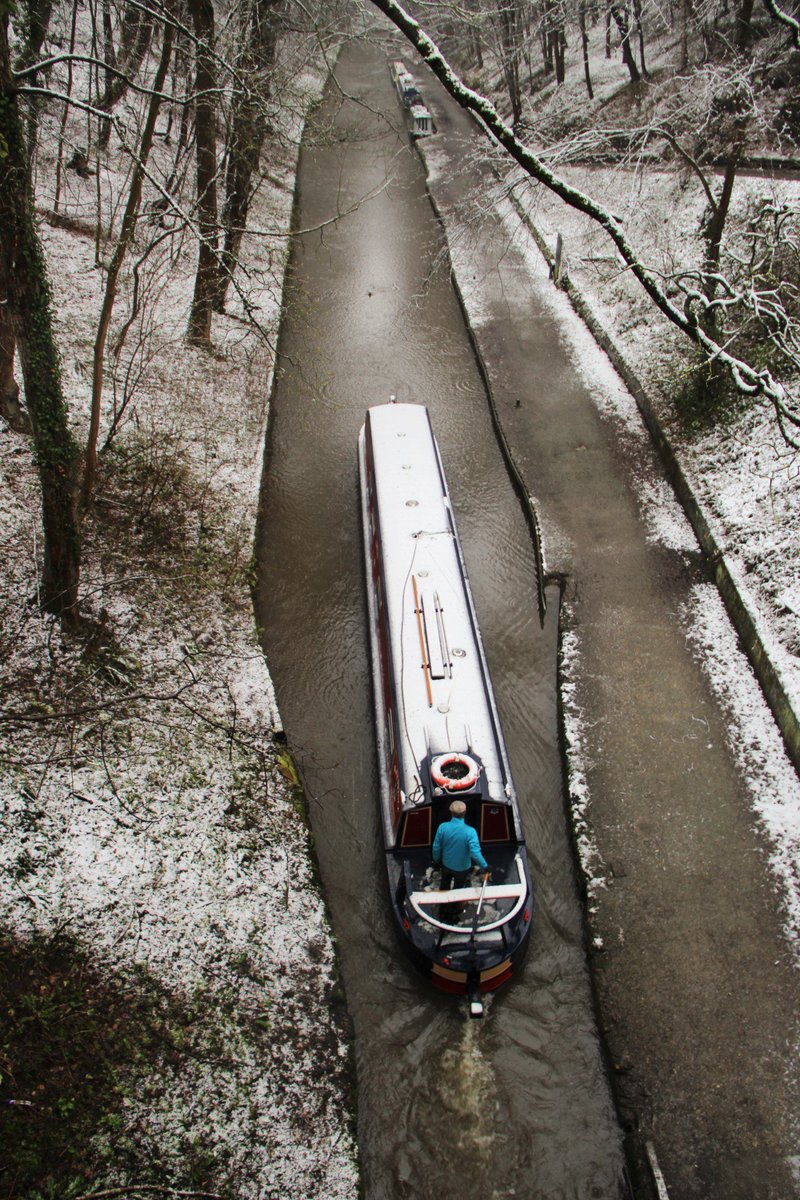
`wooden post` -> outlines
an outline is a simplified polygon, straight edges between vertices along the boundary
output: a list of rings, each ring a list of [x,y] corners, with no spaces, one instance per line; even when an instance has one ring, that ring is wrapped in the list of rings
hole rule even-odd
[[[559,288],[561,285],[563,253],[563,237],[560,232],[557,236],[557,240],[554,263],[551,272],[551,277]]]

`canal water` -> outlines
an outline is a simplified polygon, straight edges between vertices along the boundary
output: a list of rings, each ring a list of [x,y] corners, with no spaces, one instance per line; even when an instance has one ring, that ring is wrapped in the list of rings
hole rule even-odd
[[[613,1199],[620,1194],[621,1150],[595,1030],[567,832],[557,734],[555,679],[557,597],[552,596],[545,628],[539,623],[534,559],[530,536],[493,435],[487,400],[452,286],[442,233],[427,196],[423,168],[408,139],[386,65],[398,52],[363,42],[350,44],[307,131],[299,166],[297,224],[280,345],[257,540],[257,614],[286,732],[306,788],[321,873],[339,945],[346,991],[355,1029],[359,1096],[359,1136],[368,1200],[416,1200],[457,1195],[463,1200],[556,1200]],[[366,407],[393,397],[427,404],[442,452],[522,809],[536,898],[530,953],[520,977],[490,1002],[482,1022],[468,1020],[463,1002],[436,993],[407,963],[391,926],[381,841],[357,485],[356,440]]]

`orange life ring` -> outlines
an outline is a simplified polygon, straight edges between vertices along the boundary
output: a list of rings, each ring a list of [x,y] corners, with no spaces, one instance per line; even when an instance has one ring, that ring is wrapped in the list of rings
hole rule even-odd
[[[471,756],[455,752],[437,756],[431,763],[431,777],[435,785],[449,791],[467,790],[476,784],[479,776],[479,765]]]

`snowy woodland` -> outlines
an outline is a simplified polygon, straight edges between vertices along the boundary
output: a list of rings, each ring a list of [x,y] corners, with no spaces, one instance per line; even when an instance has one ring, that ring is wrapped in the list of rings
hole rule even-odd
[[[508,0],[416,5],[411,15],[388,0],[0,0],[0,1062],[0,1195],[21,1198],[159,1194],[335,1200],[358,1195],[351,1038],[297,779],[275,732],[280,723],[250,608],[251,552],[291,223],[295,167],[306,114],[319,97],[343,37],[376,35],[381,10],[492,135],[478,150],[495,156],[502,188],[550,240],[563,235],[564,269],[587,293],[651,390],[758,618],[795,709],[799,708],[798,455],[800,432],[800,27],[790,6],[751,0]]]
[[[357,1192],[349,1038],[329,927],[312,860],[302,801],[289,757],[272,736],[278,718],[250,604],[251,554],[299,141],[306,112],[325,84],[329,44],[317,22],[279,5],[154,8],[134,2],[104,10],[78,3],[4,16],[3,156],[0,165],[6,420],[2,432],[2,681],[0,822],[2,1195],[171,1194],[350,1197]]]

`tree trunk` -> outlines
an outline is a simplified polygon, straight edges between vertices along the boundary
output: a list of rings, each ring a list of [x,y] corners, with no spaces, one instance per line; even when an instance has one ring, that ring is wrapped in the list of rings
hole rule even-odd
[[[588,37],[586,25],[586,13],[585,0],[580,0],[579,7],[579,24],[581,40],[585,82],[589,99],[593,100],[594,95],[591,78],[588,49]]]
[[[713,300],[717,286],[714,276],[718,273],[721,259],[721,245],[743,146],[743,138],[739,137],[736,141],[726,162],[721,192],[713,210],[712,214],[703,231],[706,243],[706,259],[705,268],[707,276],[705,289],[708,300]]]
[[[213,308],[217,279],[217,200],[216,177],[217,166],[216,143],[216,66],[214,56],[214,13],[212,0],[189,0],[189,7],[197,40],[195,88],[196,178],[197,205],[200,239],[197,271],[187,337],[192,343],[210,347]]]
[[[555,66],[556,85],[561,86],[565,81],[565,61],[566,39],[563,27],[559,26],[554,32],[553,37],[553,54]]]
[[[702,231],[706,244],[704,268],[704,291],[708,302],[713,303],[719,287],[718,276],[720,266],[722,241],[729,211],[738,167],[744,140],[738,137],[726,162],[722,187],[719,198],[712,207],[712,214]],[[713,358],[705,363],[699,382],[706,397],[718,395],[726,377],[725,367]],[[709,307],[701,315],[702,328],[713,341],[726,340],[717,308]]]
[[[242,239],[246,225],[251,193],[251,183],[253,175],[258,169],[265,133],[263,117],[260,121],[257,111],[246,111],[243,109],[234,114],[226,175],[226,195],[222,215],[222,224],[224,231],[224,241],[217,269],[217,285],[214,298],[214,309],[218,312],[224,312],[227,292],[237,264]]]
[[[642,21],[642,5],[641,0],[633,0],[633,9],[638,38],[641,70],[642,75],[645,79],[649,78],[649,73],[646,65],[645,56],[645,45]]]
[[[0,415],[14,432],[30,434],[31,430],[30,419],[20,403],[20,390],[14,374],[15,346],[15,339],[7,303],[0,303]]]
[[[754,0],[743,0],[737,13],[736,20],[736,41],[737,49],[742,52],[746,51],[750,43],[752,33],[751,22],[754,5]]]
[[[25,0],[20,7],[20,19],[21,30],[24,40],[21,47],[17,64],[17,70],[33,66],[39,59],[50,22],[55,0]],[[28,153],[32,157],[35,151],[37,141],[38,119],[42,101],[41,97],[31,98],[27,108],[27,129]],[[29,76],[27,81],[30,86],[38,85],[39,79],[35,72]],[[4,4],[1,11],[11,11]]]
[[[0,273],[0,302],[7,304],[10,323],[17,342],[27,402],[33,428],[36,461],[41,485],[44,535],[44,569],[39,593],[43,607],[67,620],[77,622],[80,555],[80,534],[77,512],[79,449],[69,429],[61,379],[60,362],[52,326],[50,289],[35,222],[28,159],[11,68],[7,16],[0,19],[0,140],[5,143],[6,155],[0,159]]]
[[[540,37],[545,75],[551,73],[554,68],[552,56],[552,48],[550,38],[547,29],[547,16],[545,15],[545,20],[542,27]]]
[[[33,65],[39,57],[49,25],[54,4],[52,0],[29,0],[21,6],[21,21],[24,39],[19,60],[17,64],[17,70]]]
[[[478,69],[483,69],[483,59],[480,33],[476,26],[472,26],[472,44],[475,63]]]
[[[105,76],[103,97],[98,98],[98,107],[106,107],[101,100],[111,92],[114,81],[118,77],[112,69],[117,66],[110,6],[109,0],[102,0],[101,12],[103,39],[104,72]],[[100,121],[98,135],[99,145],[104,148],[108,146],[110,135],[111,125],[110,120]]]
[[[0,303],[0,401],[6,397],[10,397],[18,393],[18,386],[15,379],[14,372],[15,340],[7,303]]]

